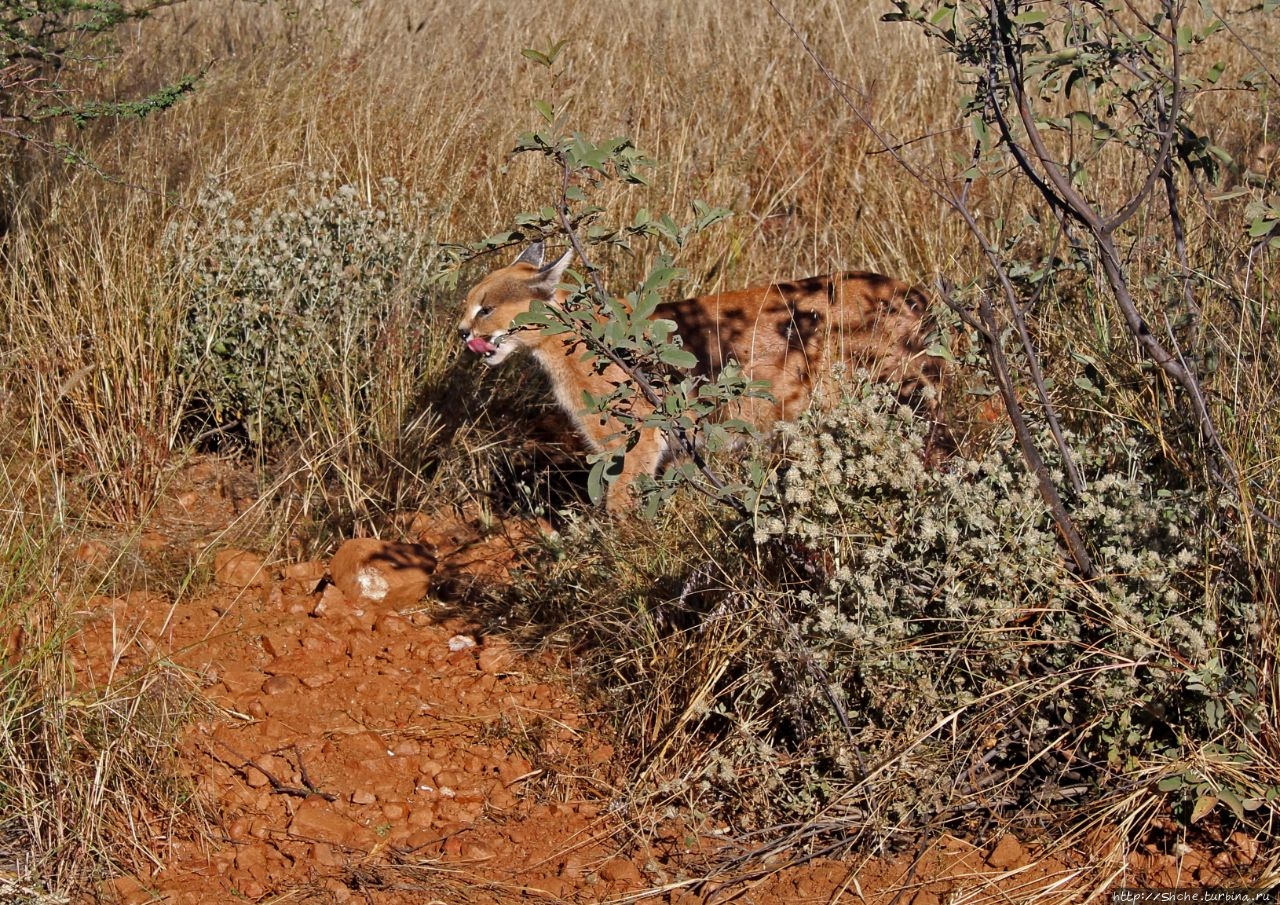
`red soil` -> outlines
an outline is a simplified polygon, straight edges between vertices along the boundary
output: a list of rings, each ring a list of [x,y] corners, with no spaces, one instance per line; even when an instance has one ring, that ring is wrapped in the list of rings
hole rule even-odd
[[[74,643],[78,673],[97,686],[168,660],[198,682],[209,705],[191,724],[180,746],[181,760],[211,818],[207,833],[155,830],[154,863],[141,873],[101,884],[98,900],[119,903],[358,902],[379,905],[509,901],[805,902],[936,903],[946,901],[1077,901],[1087,863],[1038,857],[1010,835],[982,848],[948,836],[898,859],[821,860],[779,872],[766,862],[756,879],[706,878],[725,839],[689,818],[666,819],[640,833],[612,806],[618,793],[610,736],[574,691],[570,674],[555,656],[529,657],[463,618],[447,617],[431,596],[394,607],[354,593],[349,563],[331,584],[328,561],[265,563],[253,553],[230,551],[217,556],[215,586],[191,598],[139,592],[122,598],[98,598]],[[454,516],[411,520],[409,527],[438,557],[435,582],[502,581],[534,523],[482,539],[472,522]],[[172,512],[211,535],[233,514],[234,501],[211,466],[192,469]],[[152,561],[175,555],[176,538],[154,533],[142,541]],[[370,563],[377,545],[356,550],[354,569]],[[425,564],[396,560],[389,577]],[[1186,863],[1182,886],[1197,877],[1190,870],[1210,865]],[[1173,858],[1146,868],[1183,868]],[[92,559],[103,551],[92,545],[81,554]]]

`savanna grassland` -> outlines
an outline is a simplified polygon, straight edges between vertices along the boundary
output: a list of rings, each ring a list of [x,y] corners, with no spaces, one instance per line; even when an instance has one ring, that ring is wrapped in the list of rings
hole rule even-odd
[[[74,667],[67,646],[101,601],[154,592],[177,604],[206,592],[219,548],[250,547],[278,564],[322,559],[351,536],[402,537],[413,512],[460,513],[487,532],[533,523],[509,578],[455,589],[449,605],[522,647],[571,652],[575,679],[613,740],[616,805],[638,839],[674,814],[715,823],[738,843],[718,858],[739,868],[820,854],[905,851],[945,832],[983,844],[1006,829],[1056,852],[1092,850],[1098,861],[1081,890],[1129,880],[1128,854],[1203,852],[1218,872],[1184,880],[1244,886],[1276,881],[1280,761],[1277,675],[1280,269],[1280,20],[1272,2],[1234,10],[1162,5],[1181,19],[1164,42],[1159,4],[1020,4],[1008,22],[1031,66],[974,55],[983,5],[890,3],[552,2],[214,3],[186,0],[72,41],[54,69],[24,69],[21,33],[41,16],[5,2],[0,349],[0,878],[34,902],[89,895],[99,881],[164,855],[138,827],[163,821],[178,836],[212,832],[217,806],[198,794],[175,752],[190,720],[210,718],[200,679],[157,656],[93,683]],[[650,517],[608,518],[590,503],[581,453],[527,361],[489,372],[465,357],[455,329],[464,288],[538,238],[566,245],[556,207],[569,201],[610,290],[627,293],[669,262],[671,298],[852,268],[896,275],[937,296],[933,348],[952,363],[944,404],[960,449],[945,469],[923,466],[921,424],[851,373],[848,396],[770,439],[711,454],[741,505],[725,506],[686,482]],[[160,517],[193,468],[214,468],[249,486],[216,537],[157,563],[148,539],[181,531]],[[653,162],[632,185],[609,165],[573,171],[574,194],[550,147],[579,131],[587,142],[625,136]],[[1026,79],[1035,127],[1017,121],[1016,91],[980,79],[1003,65]],[[93,102],[145,98],[178,83],[184,90],[162,104],[83,115]],[[1076,192],[1104,212],[1095,223],[1069,209]],[[48,22],[95,16],[90,10],[46,9]]]

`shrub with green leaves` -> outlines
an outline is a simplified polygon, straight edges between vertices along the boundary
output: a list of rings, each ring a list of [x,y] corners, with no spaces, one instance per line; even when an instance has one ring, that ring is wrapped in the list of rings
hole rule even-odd
[[[381,180],[372,198],[323,174],[301,184],[271,209],[257,208],[241,220],[234,195],[211,185],[201,197],[198,217],[183,227],[174,244],[177,274],[189,292],[186,326],[179,352],[179,370],[191,413],[205,428],[242,430],[252,446],[270,446],[308,431],[334,400],[358,409],[371,407],[382,390],[377,376],[388,369],[388,357],[421,357],[423,312],[420,294],[426,271],[419,241],[410,230],[409,217],[419,203],[390,178]]]
[[[1090,583],[1071,573],[1037,489],[1010,448],[930,472],[920,460],[923,427],[881,387],[868,384],[861,395],[782,427],[782,457],[771,492],[762,494],[755,524],[755,543],[780,545],[812,564],[816,576],[784,589],[792,637],[779,637],[778,649],[810,665],[793,688],[774,689],[794,707],[786,722],[805,727],[805,746],[838,774],[857,781],[867,762],[878,762],[916,740],[942,757],[921,758],[893,774],[922,793],[963,770],[1012,776],[1004,792],[1011,804],[1105,770],[1128,771],[1154,758],[1175,758],[1190,745],[1207,742],[1221,730],[1224,706],[1247,707],[1248,670],[1224,644],[1259,629],[1231,550],[1215,542],[1216,558],[1205,557],[1215,519],[1203,494],[1157,487],[1143,476],[1141,447],[1113,432],[1082,457],[1091,480],[1072,512],[1093,542],[1102,577]],[[998,738],[980,741],[994,723],[1003,728]],[[761,663],[758,675],[785,676]]]
[[[666,778],[642,794],[694,797],[704,808],[724,807],[745,825],[810,819],[823,806],[857,818],[873,836],[904,821],[913,826],[978,810],[1003,813],[1103,797],[1152,765],[1178,763],[1213,741],[1224,745],[1235,720],[1259,707],[1245,640],[1260,627],[1237,554],[1214,533],[1218,520],[1211,502],[1194,491],[1170,489],[1143,477],[1144,446],[1113,431],[1079,455],[1089,483],[1072,512],[1090,537],[1102,577],[1089,581],[1072,572],[1041,497],[1011,442],[938,471],[925,468],[920,455],[926,427],[882,385],[867,382],[836,404],[780,426],[777,447],[743,469],[772,475],[754,501],[755,520],[744,535],[717,514],[688,509],[633,537],[586,522],[569,526],[560,542],[566,550],[590,549],[594,555],[545,562],[533,579],[538,607],[555,622],[557,605],[600,633],[590,643],[614,677],[605,685],[641,753],[646,776]],[[673,743],[673,732],[700,739],[687,747]],[[1255,790],[1237,795],[1243,804],[1258,799]],[[704,752],[692,764],[681,750]]]

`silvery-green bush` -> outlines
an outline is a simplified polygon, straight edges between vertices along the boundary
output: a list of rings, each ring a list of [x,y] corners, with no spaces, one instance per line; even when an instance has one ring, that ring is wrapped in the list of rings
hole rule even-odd
[[[934,763],[955,771],[957,756],[989,769],[1024,770],[1025,783],[1013,795],[1102,769],[1126,769],[1213,739],[1226,706],[1248,706],[1248,666],[1232,659],[1242,635],[1257,630],[1235,556],[1213,535],[1214,513],[1201,494],[1153,485],[1139,444],[1107,431],[1081,457],[1091,480],[1072,510],[1094,550],[1101,577],[1088,582],[1071,571],[1034,484],[1010,443],[974,460],[957,458],[945,469],[929,470],[922,463],[923,426],[882,387],[869,385],[859,394],[781,428],[781,457],[771,489],[762,495],[755,524],[755,544],[779,546],[807,564],[812,575],[787,587],[785,606],[795,630],[776,644],[777,655],[808,664],[804,670],[757,669],[792,687],[781,690],[811,751],[849,779],[905,742],[924,738],[920,753],[941,747],[952,752]],[[993,721],[1002,731],[979,742],[971,732],[989,733]],[[920,776],[927,785],[945,777]],[[943,733],[937,723],[952,714]]]
[[[652,530],[611,530],[590,520],[565,527],[560,555],[529,576],[522,603],[583,628],[609,680],[604,688],[640,749],[647,776],[668,778],[644,794],[689,796],[742,822],[810,820],[815,813],[837,813],[876,832],[904,820],[915,826],[948,815],[1075,803],[1123,786],[1146,767],[1195,756],[1209,742],[1225,744],[1256,704],[1245,640],[1258,626],[1236,552],[1210,500],[1180,487],[1176,474],[1161,470],[1141,443],[1105,427],[1080,454],[1088,491],[1070,504],[1103,576],[1089,581],[1073,572],[1011,437],[983,455],[930,470],[921,462],[925,425],[883,386],[868,384],[788,425],[742,469],[769,476],[754,501],[751,525],[700,522],[689,512],[661,517]],[[671,744],[672,731],[697,737],[685,746]],[[651,756],[670,760],[669,771],[650,769]]]
[[[306,432],[324,405],[370,406],[380,391],[377,374],[419,354],[424,320],[420,292],[426,268],[408,219],[419,203],[390,178],[380,180],[371,197],[325,174],[306,179],[272,204],[239,216],[236,196],[212,184],[201,195],[196,215],[176,231],[173,241],[176,273],[185,290],[187,312],[179,356],[179,371],[191,416],[204,428],[237,427],[254,447],[269,446]]]

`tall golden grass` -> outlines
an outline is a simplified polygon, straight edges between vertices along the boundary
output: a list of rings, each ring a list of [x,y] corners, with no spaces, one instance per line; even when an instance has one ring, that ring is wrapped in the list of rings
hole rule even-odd
[[[0,253],[0,436],[7,460],[0,500],[9,546],[0,545],[0,638],[20,626],[37,642],[2,681],[42,700],[46,715],[18,728],[43,746],[13,751],[0,770],[0,809],[30,815],[0,828],[0,846],[30,845],[30,865],[65,890],[130,855],[123,821],[108,810],[75,809],[74,826],[95,826],[74,853],[44,819],[57,779],[95,744],[104,753],[152,743],[157,724],[136,735],[128,712],[88,747],[64,745],[67,724],[48,719],[79,694],[56,639],[91,588],[67,580],[66,554],[88,526],[144,524],[171,467],[182,459],[184,390],[174,378],[173,349],[183,301],[169,271],[168,232],[190,219],[199,192],[211,179],[235,194],[244,212],[272,205],[308,174],[330,173],[372,198],[378,180],[389,175],[425,199],[413,224],[425,243],[464,244],[508,227],[515,213],[553,202],[557,179],[540,161],[510,154],[516,134],[537,126],[534,98],[568,106],[571,127],[594,136],[628,135],[660,162],[647,187],[604,191],[609,217],[628,219],[641,207],[682,214],[695,198],[733,208],[735,216],[681,251],[690,293],[845,268],[878,270],[930,285],[939,277],[964,281],[983,266],[963,227],[923,185],[907,177],[866,124],[873,121],[916,165],[935,173],[958,167],[971,142],[956,111],[964,90],[951,63],[911,28],[880,22],[881,6],[824,0],[781,4],[789,19],[846,87],[851,110],[766,3],[560,0],[531,7],[492,0],[356,3],[319,1],[264,4],[179,3],[122,35],[122,56],[86,83],[98,94],[136,95],[189,72],[205,71],[198,92],[174,109],[146,120],[57,129],[55,137],[81,147],[95,166],[74,168],[46,158],[26,163]],[[1280,489],[1280,426],[1275,407],[1275,251],[1250,250],[1241,238],[1243,199],[1197,205],[1187,216],[1194,266],[1249,303],[1243,311],[1207,296],[1206,323],[1234,353],[1210,377],[1216,413],[1259,507],[1273,512]],[[1068,351],[1136,358],[1104,301],[1049,300],[1036,328],[1052,376],[1065,387],[1080,371]],[[1221,145],[1241,155],[1276,137],[1275,84],[1254,95],[1207,96],[1200,112]],[[394,509],[401,499],[477,484],[465,454],[440,455],[437,477],[408,483],[372,507]],[[1274,633],[1277,550],[1264,522],[1248,521],[1239,530],[1271,596],[1259,601],[1268,633]],[[1280,41],[1273,21],[1224,48],[1230,74],[1261,64],[1280,72]],[[983,222],[1019,222],[1034,206],[1025,188],[1005,179],[976,187]],[[430,287],[426,314],[445,378],[456,307],[452,292]],[[1119,395],[1113,414],[1163,434],[1152,390]],[[310,439],[322,459],[360,427],[361,412],[346,412]],[[377,479],[349,472],[337,491],[343,512],[373,519],[363,489]],[[619,291],[646,268],[652,250],[604,261]],[[519,53],[558,38],[569,42],[553,77]],[[394,418],[413,411],[420,391],[402,372],[389,382]],[[1136,242],[1131,262],[1136,276],[1168,266],[1168,250]],[[423,432],[422,442],[479,446],[490,438],[454,422],[447,433]],[[467,373],[450,377],[475,398],[515,396]],[[101,800],[101,790],[74,785],[57,789],[84,802]],[[491,255],[455,274],[463,283],[494,261]],[[0,708],[9,719],[41,711],[11,704]],[[487,421],[499,435],[512,427],[498,410]],[[1275,676],[1266,675],[1274,731]],[[1121,185],[1129,174],[1109,171],[1097,177]],[[125,768],[118,789],[144,777]]]

